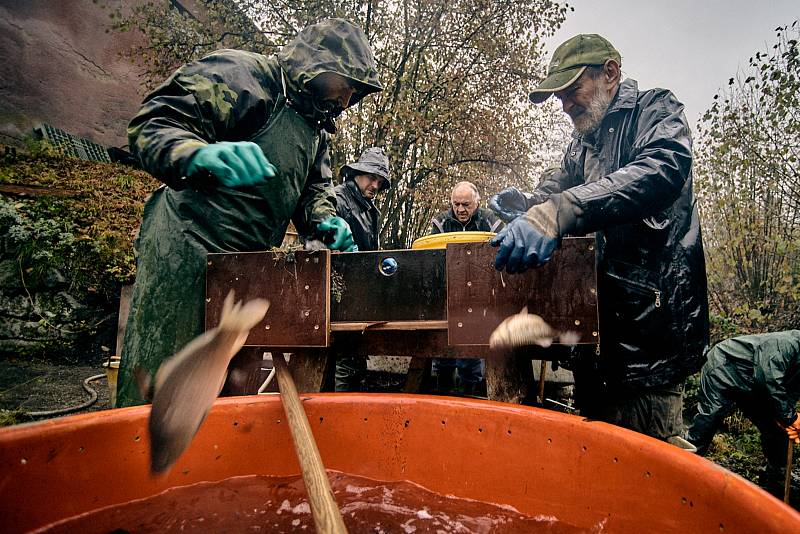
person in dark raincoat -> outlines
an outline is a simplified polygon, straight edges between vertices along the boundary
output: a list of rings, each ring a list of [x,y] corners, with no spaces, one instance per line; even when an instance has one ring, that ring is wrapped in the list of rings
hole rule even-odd
[[[440,213],[431,220],[431,235],[441,233],[461,231],[490,232],[496,232],[504,225],[491,210],[480,207],[480,195],[475,185],[467,181],[463,181],[456,184],[451,192],[451,208]]]
[[[344,165],[340,171],[343,181],[335,189],[338,216],[347,221],[351,229],[355,244],[359,251],[374,251],[380,248],[379,238],[380,230],[380,212],[373,202],[378,194],[391,187],[389,160],[383,149],[378,147],[370,147],[363,151],[358,161]]]
[[[762,448],[768,464],[761,477],[761,483],[770,489],[782,491],[787,450],[787,438],[799,443],[800,422],[797,411],[797,403],[800,398],[800,329],[779,332],[740,336],[717,343],[708,353],[706,362],[701,371],[699,396],[696,413],[685,438],[696,446],[699,454],[705,455],[714,436],[725,417],[737,406],[760,431]]]
[[[372,51],[361,29],[341,19],[331,19],[307,27],[273,56],[234,50],[221,50],[181,68],[147,97],[127,129],[131,150],[143,168],[165,183],[147,201],[137,243],[137,274],[126,331],[119,379],[117,407],[144,403],[133,375],[136,367],[153,374],[164,360],[203,331],[206,259],[208,252],[240,252],[266,250],[281,244],[290,219],[301,235],[329,235],[330,249],[352,250],[352,236],[346,222],[336,215],[328,146],[329,135],[336,132],[334,118],[369,94],[382,90]]]
[[[337,206],[337,214],[348,223],[352,231],[356,247],[360,251],[374,251],[380,249],[380,213],[373,201],[380,192],[391,187],[389,160],[383,149],[378,147],[370,147],[363,152],[357,162],[347,164],[342,167],[340,173],[344,181],[335,187]],[[361,356],[337,356],[335,372],[335,391],[359,391],[366,372],[366,358]]]
[[[529,96],[534,103],[541,103],[554,93],[576,127],[559,169],[547,174],[530,196],[510,187],[491,199],[489,206],[511,222],[491,242],[499,247],[494,267],[514,274],[547,262],[563,236],[595,233],[598,276],[599,338],[594,350],[577,353],[571,363],[574,372],[576,402],[582,415],[626,427],[657,438],[672,441],[683,436],[682,399],[684,380],[701,367],[709,338],[707,288],[700,221],[692,183],[692,139],[681,103],[666,89],[639,90],[636,81],[621,77],[621,56],[611,43],[597,34],[581,34],[566,41],[555,50],[545,79]]]
[[[431,235],[449,232],[471,231],[480,232],[496,232],[504,225],[491,210],[481,207],[479,190],[472,182],[463,181],[456,184],[451,191],[450,209],[440,213],[431,220]],[[456,393],[459,389],[466,395],[485,395],[486,386],[483,368],[483,359],[461,358],[456,359],[436,358],[433,363],[436,373],[438,391],[442,393]],[[457,385],[456,374],[459,380]]]

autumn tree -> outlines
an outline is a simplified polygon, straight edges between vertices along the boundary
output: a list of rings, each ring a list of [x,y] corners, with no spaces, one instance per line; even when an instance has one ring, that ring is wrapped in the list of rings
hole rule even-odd
[[[252,0],[196,2],[194,11],[175,1],[146,4],[127,14],[116,13],[114,26],[121,30],[139,30],[147,36],[146,45],[130,53],[146,66],[148,87],[163,80],[176,66],[221,47],[241,48],[270,54],[309,23],[328,17],[344,17],[362,27],[375,51],[384,90],[343,115],[331,150],[334,169],[355,158],[368,146],[383,146],[391,158],[394,186],[377,201],[383,213],[382,241],[386,247],[409,247],[414,239],[428,232],[432,215],[447,207],[450,189],[458,180],[472,180],[487,196],[509,185],[532,189],[542,169],[558,160],[569,129],[554,105],[534,106],[527,101],[527,91],[543,74],[544,63],[542,38],[551,34],[563,22],[567,7],[551,0],[532,3],[496,0],[353,0],[342,3],[328,0],[265,2]]]
[[[800,29],[797,20],[789,26],[776,28],[777,42],[769,52],[758,52],[750,59],[748,68],[729,80],[728,86],[714,97],[714,103],[702,118],[697,155],[698,189],[701,201],[708,261],[707,266],[712,310],[723,329],[720,335],[729,335],[739,331],[757,331],[796,328],[800,321],[800,156],[800,58],[798,54],[798,37]]]

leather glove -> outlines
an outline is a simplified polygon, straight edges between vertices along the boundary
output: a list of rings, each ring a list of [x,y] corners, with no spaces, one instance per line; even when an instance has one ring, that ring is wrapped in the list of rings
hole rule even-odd
[[[515,219],[504,228],[490,241],[491,246],[500,246],[495,259],[495,268],[502,271],[504,267],[508,273],[520,273],[532,267],[538,267],[550,260],[553,252],[559,243],[560,236],[557,223],[558,206],[553,199],[533,207],[523,215]]]
[[[190,177],[202,171],[206,171],[216,177],[222,185],[232,188],[251,186],[263,183],[266,178],[275,177],[277,169],[267,159],[258,145],[251,142],[219,142],[201,147],[192,157],[187,166],[186,175]]]
[[[320,223],[317,227],[317,233],[322,235],[322,240],[329,249],[347,252],[352,252],[355,246],[351,230],[347,222],[339,216],[332,216]]]
[[[501,220],[507,224],[526,212],[533,205],[545,202],[549,199],[549,195],[538,193],[524,193],[515,187],[510,187],[491,197],[488,204],[489,208],[495,212]]]
[[[794,422],[787,426],[782,424],[787,434],[788,438],[796,444],[800,444],[800,417],[796,416]]]

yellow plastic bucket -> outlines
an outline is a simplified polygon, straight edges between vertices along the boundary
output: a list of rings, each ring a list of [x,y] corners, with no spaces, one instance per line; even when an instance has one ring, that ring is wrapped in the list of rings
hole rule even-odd
[[[465,231],[461,232],[449,232],[431,235],[420,238],[416,240],[412,243],[412,249],[437,249],[446,248],[447,243],[460,243],[483,242],[487,241],[497,234],[493,232],[471,231]]]
[[[118,373],[120,362],[120,356],[112,356],[109,361],[107,361],[102,364],[105,369],[106,376],[110,394],[110,404],[113,408],[116,402],[117,382]]]

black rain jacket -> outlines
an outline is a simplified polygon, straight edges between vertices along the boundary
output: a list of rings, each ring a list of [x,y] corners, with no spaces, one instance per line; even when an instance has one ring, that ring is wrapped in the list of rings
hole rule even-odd
[[[600,349],[582,357],[599,381],[638,389],[656,387],[674,383],[697,371],[703,363],[709,340],[707,285],[699,214],[692,188],[692,139],[682,106],[670,91],[662,89],[639,91],[635,81],[629,79],[622,82],[592,142],[576,133],[566,152],[559,170],[546,178],[536,188],[539,197],[560,193],[560,209],[570,210],[573,223],[566,233],[581,235],[596,232]],[[587,152],[590,148],[597,155],[598,179],[586,182],[584,175]]]
[[[350,226],[355,243],[360,251],[373,251],[379,249],[379,229],[380,213],[372,201],[364,197],[355,181],[348,178],[345,182],[335,187],[337,215],[345,220]]]
[[[435,234],[448,232],[467,231],[497,232],[502,228],[503,224],[491,210],[478,207],[468,223],[461,223],[456,217],[452,209],[442,212],[432,219],[431,234]]]

